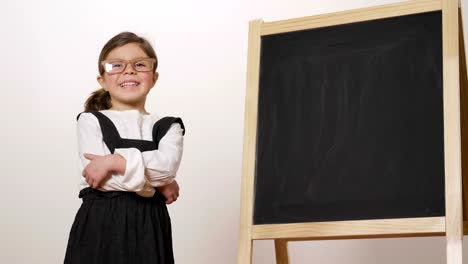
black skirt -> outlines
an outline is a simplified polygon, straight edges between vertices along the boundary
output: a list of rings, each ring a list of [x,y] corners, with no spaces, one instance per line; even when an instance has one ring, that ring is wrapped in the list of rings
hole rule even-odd
[[[172,245],[171,224],[165,201],[165,197],[158,192],[151,198],[146,198],[130,192],[103,192],[90,188],[86,188],[81,191],[79,196],[83,201],[71,229],[65,257],[64,264],[144,264],[174,264]]]

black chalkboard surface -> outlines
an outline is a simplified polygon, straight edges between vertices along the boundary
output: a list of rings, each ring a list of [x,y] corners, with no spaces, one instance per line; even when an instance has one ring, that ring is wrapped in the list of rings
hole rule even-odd
[[[254,204],[254,224],[290,223],[347,220],[444,216],[444,160],[442,76],[442,17],[439,11],[280,34],[262,36],[261,47]]]

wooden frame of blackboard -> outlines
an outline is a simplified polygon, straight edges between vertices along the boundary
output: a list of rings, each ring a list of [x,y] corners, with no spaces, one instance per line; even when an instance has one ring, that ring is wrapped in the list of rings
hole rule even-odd
[[[436,236],[447,236],[447,264],[462,264],[463,213],[462,196],[462,131],[468,130],[468,116],[464,114],[468,108],[462,101],[468,95],[462,91],[460,96],[460,87],[467,87],[463,35],[459,21],[461,17],[458,0],[419,0],[322,15],[266,23],[261,20],[251,21],[249,27],[249,40],[247,82],[243,155],[240,238],[238,260],[239,264],[251,263],[253,240],[274,239],[277,263],[288,263],[287,241],[369,238]],[[446,206],[445,217],[390,219],[281,224],[253,225],[253,218],[257,123],[261,37],[268,35],[380,19],[429,12],[442,10],[443,50],[444,151],[445,173],[445,200]],[[463,147],[468,144],[463,136]],[[460,118],[466,121],[461,123]],[[464,196],[468,198],[466,191]]]

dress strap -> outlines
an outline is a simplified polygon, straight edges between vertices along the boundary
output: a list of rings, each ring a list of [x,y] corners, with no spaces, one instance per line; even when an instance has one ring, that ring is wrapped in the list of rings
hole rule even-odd
[[[163,138],[170,128],[173,123],[179,123],[181,127],[183,130],[183,135],[185,135],[185,127],[181,118],[175,117],[163,117],[154,124],[153,129],[153,141],[156,146],[156,148],[158,148],[160,140]]]
[[[98,119],[103,137],[103,140],[112,154],[114,153],[115,149],[115,148],[119,146],[120,139],[121,139],[118,131],[113,122],[105,115],[98,111],[90,111],[89,113],[93,114]],[[77,116],[77,121],[79,117],[82,113],[81,113]]]

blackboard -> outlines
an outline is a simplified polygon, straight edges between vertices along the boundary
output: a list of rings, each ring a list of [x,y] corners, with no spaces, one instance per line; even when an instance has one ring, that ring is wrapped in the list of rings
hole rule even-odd
[[[254,224],[296,223],[326,221],[445,216],[444,195],[444,142],[442,80],[442,12],[437,11],[287,33],[262,36],[261,41],[254,203]]]

